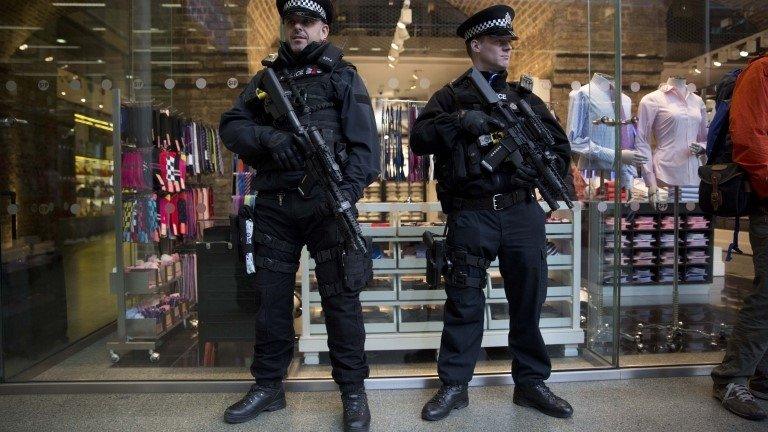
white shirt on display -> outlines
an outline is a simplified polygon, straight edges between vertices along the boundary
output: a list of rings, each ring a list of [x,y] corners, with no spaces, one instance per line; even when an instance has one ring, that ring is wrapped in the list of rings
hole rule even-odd
[[[690,144],[695,143],[706,148],[707,131],[708,125],[707,120],[706,107],[701,97],[685,89],[676,88],[671,78],[667,83],[661,84],[659,89],[643,97],[639,105],[636,146],[648,159],[643,168],[643,174],[648,185],[655,185],[657,179],[670,186],[694,186],[699,184],[698,168],[701,164],[699,158],[691,153]]]

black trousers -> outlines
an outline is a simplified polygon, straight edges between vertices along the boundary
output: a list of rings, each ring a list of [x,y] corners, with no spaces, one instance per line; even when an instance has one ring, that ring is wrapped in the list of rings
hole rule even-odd
[[[750,216],[750,242],[753,252],[753,259],[755,275],[752,292],[744,298],[743,304],[738,316],[737,322],[731,335],[723,362],[713,369],[712,376],[715,383],[721,385],[725,385],[731,382],[746,384],[750,379],[758,381],[762,384],[768,384],[768,210],[764,210]]]
[[[501,210],[457,211],[448,216],[447,248],[494,261],[498,254],[510,315],[509,347],[512,355],[512,376],[516,384],[527,385],[546,380],[550,376],[551,365],[539,327],[541,308],[546,298],[547,282],[545,215],[539,204],[531,199]],[[441,381],[446,384],[465,384],[471,380],[481,347],[485,317],[485,295],[482,288],[446,282],[447,298],[444,315],[444,325],[438,362],[438,371]],[[470,278],[485,277],[486,269],[467,265],[454,265],[454,271],[464,272]]]
[[[300,251],[287,252],[285,248],[256,244],[255,256],[269,259],[278,265],[256,267],[255,281],[257,292],[256,340],[251,371],[258,384],[273,385],[284,379],[293,356],[295,335],[293,312],[295,277],[296,271],[286,272],[283,263],[298,266]],[[299,246],[306,244],[311,255],[340,246],[343,241],[333,216],[318,219],[312,216],[312,210],[319,202],[320,196],[305,200],[295,192],[288,192],[282,197],[271,195],[257,197],[255,204],[255,230],[288,244]],[[359,293],[346,291],[332,296],[322,296],[321,303],[325,317],[333,378],[340,386],[360,384],[370,375],[364,350],[365,334]],[[323,280],[327,277],[318,273],[318,283],[335,282]]]

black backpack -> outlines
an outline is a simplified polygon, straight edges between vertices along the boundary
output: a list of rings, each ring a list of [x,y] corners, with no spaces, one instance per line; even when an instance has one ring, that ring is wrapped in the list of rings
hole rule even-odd
[[[725,260],[730,262],[734,251],[742,255],[738,242],[738,236],[740,229],[740,218],[750,212],[754,201],[747,173],[737,164],[733,162],[733,146],[729,131],[730,104],[736,82],[742,70],[738,69],[730,72],[723,77],[717,86],[716,101],[716,113],[710,125],[707,138],[707,152],[708,160],[706,165],[699,168],[699,174],[701,181],[699,188],[699,203],[702,210],[714,216],[735,218],[733,241],[728,248]]]

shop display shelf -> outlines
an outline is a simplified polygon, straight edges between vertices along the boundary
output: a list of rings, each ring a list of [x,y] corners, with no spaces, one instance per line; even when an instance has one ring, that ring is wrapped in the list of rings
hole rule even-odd
[[[398,309],[398,328],[400,332],[410,333],[415,332],[441,332],[443,328],[443,303],[430,303],[432,304],[414,305],[401,305]],[[424,314],[423,308],[428,308]]]
[[[446,292],[442,286],[438,289],[428,289],[426,281],[426,276],[423,274],[415,274],[399,275],[398,280],[398,299],[402,301],[418,301],[441,300],[446,300]],[[411,289],[412,286],[417,286],[417,289]]]
[[[397,234],[402,237],[420,237],[426,232],[430,232],[436,235],[442,236],[445,231],[445,225],[416,226],[408,225],[406,226],[399,226],[397,229]]]

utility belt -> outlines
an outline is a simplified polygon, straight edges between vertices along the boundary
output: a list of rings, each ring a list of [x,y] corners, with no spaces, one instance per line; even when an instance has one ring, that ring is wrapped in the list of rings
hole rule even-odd
[[[477,198],[445,197],[441,199],[444,203],[444,208],[446,207],[453,211],[467,210],[471,211],[484,210],[500,211],[521,202],[533,200],[533,196],[530,189],[517,189],[511,192],[496,194],[489,196]]]

